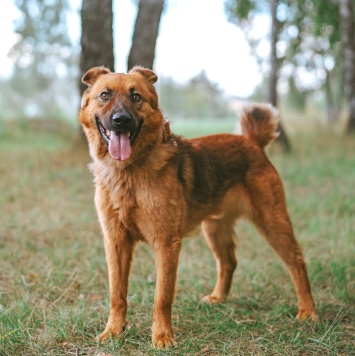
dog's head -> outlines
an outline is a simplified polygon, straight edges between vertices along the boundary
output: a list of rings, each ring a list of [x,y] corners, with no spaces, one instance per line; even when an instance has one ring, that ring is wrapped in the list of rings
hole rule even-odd
[[[164,121],[163,117],[159,109],[157,93],[153,84],[157,81],[157,77],[151,70],[140,67],[134,67],[128,74],[114,73],[103,67],[96,67],[91,69],[83,76],[82,81],[89,87],[83,94],[81,105],[80,120],[88,139],[92,154],[98,158],[102,158],[109,153],[112,158],[119,161],[125,161],[135,157],[149,148],[162,138]]]

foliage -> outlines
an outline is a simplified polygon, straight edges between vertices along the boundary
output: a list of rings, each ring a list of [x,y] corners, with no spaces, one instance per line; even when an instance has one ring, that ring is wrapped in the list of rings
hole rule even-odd
[[[244,30],[246,30],[250,26],[252,21],[254,20],[256,15],[268,13],[269,9],[269,4],[268,0],[247,0],[243,1],[231,0],[225,0],[225,10],[228,20],[229,21],[239,26],[245,27]]]
[[[254,24],[257,17],[270,13],[269,5],[269,1],[265,0],[258,1],[254,0],[239,1],[237,0],[225,0],[224,4],[226,17],[227,17],[228,21],[234,24],[242,29],[247,40],[250,46],[251,51],[260,67],[263,69],[270,67],[266,63],[265,59],[261,53],[260,49],[264,44],[265,42],[269,43],[269,38],[265,41],[265,37],[267,34],[263,33],[263,37],[258,37],[254,32]]]
[[[355,222],[353,178],[355,173],[354,148],[355,141],[331,135],[305,133],[293,138],[298,144],[287,158],[272,151],[269,156],[283,177],[287,195],[289,210],[300,242],[303,246],[320,320],[316,323],[299,323],[295,321],[296,299],[290,278],[268,246],[248,224],[239,224],[238,267],[228,302],[218,306],[206,306],[199,299],[212,290],[215,279],[215,262],[203,238],[184,239],[181,256],[173,321],[178,345],[176,349],[164,352],[153,351],[150,345],[150,333],[155,273],[154,255],[151,249],[142,244],[137,247],[130,281],[128,318],[130,325],[123,337],[111,340],[105,345],[98,345],[93,338],[104,328],[108,313],[108,281],[102,239],[94,207],[92,177],[85,166],[89,159],[86,147],[80,149],[67,133],[73,130],[65,126],[60,132],[51,126],[48,133],[42,124],[34,127],[32,121],[25,127],[2,127],[0,160],[4,168],[0,185],[0,353],[5,356],[24,355],[149,355],[352,355],[355,349],[354,328],[355,283],[354,244]],[[206,120],[197,120],[190,135],[196,135]],[[30,138],[25,150],[17,135]]]
[[[289,81],[289,88],[292,92],[301,91],[305,94],[325,87],[326,81],[330,80],[332,91],[327,94],[332,93],[335,98],[330,98],[336,103],[340,102],[343,95],[342,74],[342,61],[340,55],[340,25],[338,5],[339,0],[278,0],[277,17],[280,27],[279,38],[277,47],[279,60],[282,65],[280,78],[285,82]],[[250,0],[246,1],[226,0],[225,9],[228,20],[241,26],[244,31],[253,51],[254,55],[258,57],[258,61],[263,69],[268,68],[264,58],[260,56],[259,46],[264,43],[264,38],[255,38],[252,34],[255,17],[264,13],[268,13],[268,1],[262,1]]]
[[[299,89],[317,89],[324,85],[326,77],[326,71],[331,72],[335,67],[335,62],[340,63],[340,26],[338,4],[338,0],[324,0],[292,1],[288,0],[287,7],[284,11],[287,14],[284,21],[284,30],[280,36],[288,45],[285,55],[285,62],[290,66],[287,70],[295,79],[296,84]],[[307,80],[301,80],[306,75],[311,77]]]
[[[67,21],[66,17],[69,6],[68,0],[14,0],[21,16],[16,22],[15,30],[18,35],[18,40],[9,53],[14,65],[12,77],[7,81],[3,83],[2,93],[5,107],[13,117],[18,115],[20,110],[27,116],[32,117],[61,116],[75,106],[77,95],[74,81],[78,74],[77,65],[77,50],[72,44],[68,36]]]
[[[250,0],[240,1],[229,0],[225,2],[225,7],[229,22],[234,22],[238,25],[239,25],[244,21],[248,21],[249,17],[250,19],[250,14],[256,9],[258,2],[260,5],[260,2]]]

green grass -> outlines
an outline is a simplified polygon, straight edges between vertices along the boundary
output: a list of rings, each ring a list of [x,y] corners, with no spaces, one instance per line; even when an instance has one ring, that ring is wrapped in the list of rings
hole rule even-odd
[[[89,161],[86,146],[78,144],[74,130],[59,125],[58,131],[53,125],[35,123],[29,125],[3,124],[0,130],[0,355],[103,355],[355,355],[355,218],[355,140],[329,135],[303,135],[292,137],[294,152],[288,156],[280,154],[274,146],[269,149],[269,155],[283,178],[286,190],[290,213],[300,242],[303,247],[320,319],[317,323],[300,323],[293,320],[297,311],[294,291],[287,272],[268,246],[250,225],[243,222],[237,228],[239,238],[238,267],[229,299],[225,304],[211,307],[200,302],[201,297],[210,292],[215,280],[214,260],[202,238],[191,238],[184,240],[179,267],[179,274],[173,318],[178,348],[170,351],[158,352],[150,347],[150,333],[155,273],[153,253],[147,245],[139,245],[136,251],[130,282],[128,319],[132,325],[122,338],[111,340],[107,345],[98,345],[93,338],[103,330],[108,314],[108,284],[102,239],[93,203],[93,187],[92,178],[86,167]],[[208,122],[195,122],[189,126],[201,134],[209,133]],[[187,125],[175,125],[173,130],[186,134]]]
[[[199,119],[174,119],[170,120],[171,126],[172,131],[186,137],[204,136],[209,134],[229,132],[233,132],[236,125],[236,118],[229,118],[227,119],[205,119],[207,120]]]

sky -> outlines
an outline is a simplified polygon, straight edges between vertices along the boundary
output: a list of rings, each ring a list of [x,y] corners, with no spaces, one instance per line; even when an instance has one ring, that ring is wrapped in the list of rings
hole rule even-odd
[[[184,83],[204,70],[208,78],[217,85],[227,96],[247,97],[251,95],[256,86],[260,83],[262,78],[255,60],[250,54],[250,50],[243,33],[237,26],[228,23],[224,11],[224,0],[168,0],[168,4],[161,21],[159,35],[157,42],[154,70],[158,75],[170,77],[179,83]],[[137,10],[132,0],[114,0],[114,23],[116,71],[125,72]],[[2,2],[2,10],[0,14],[0,31],[1,35],[0,48],[0,76],[5,77],[11,73],[12,62],[8,57],[8,53],[11,47],[16,41],[16,35],[13,30],[13,21],[18,16],[16,8],[12,0]],[[80,23],[78,12],[81,2],[80,0],[71,0],[73,11],[68,17],[70,34],[74,41],[78,41],[80,37]],[[256,30],[261,34],[268,33],[268,20],[260,18]]]

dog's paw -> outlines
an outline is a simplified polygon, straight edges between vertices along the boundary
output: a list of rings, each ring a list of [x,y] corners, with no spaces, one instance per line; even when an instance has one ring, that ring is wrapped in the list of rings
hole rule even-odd
[[[105,330],[95,338],[98,343],[103,343],[107,342],[110,338],[111,337],[113,337],[121,335],[125,329],[125,327],[124,326],[116,328],[106,326]]]
[[[177,344],[174,340],[174,339],[171,335],[163,334],[158,335],[153,333],[152,338],[152,344],[153,348],[158,349],[169,349],[177,346]]]
[[[318,319],[318,317],[316,312],[314,309],[308,310],[304,309],[300,309],[296,317],[297,320],[302,321],[307,321],[310,317],[312,321],[317,321]]]
[[[224,302],[225,299],[223,298],[211,295],[208,295],[202,298],[202,300],[203,302],[211,305],[216,304],[218,304]]]
[[[107,342],[109,338],[110,338],[112,334],[111,333],[108,329],[105,329],[102,333],[96,336],[95,340],[99,343],[103,343]]]

